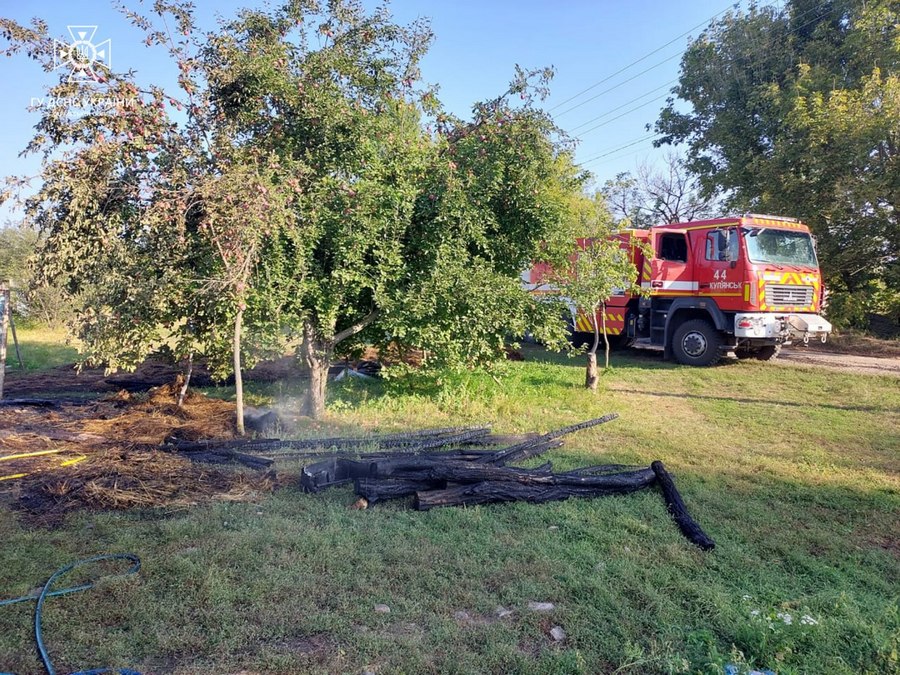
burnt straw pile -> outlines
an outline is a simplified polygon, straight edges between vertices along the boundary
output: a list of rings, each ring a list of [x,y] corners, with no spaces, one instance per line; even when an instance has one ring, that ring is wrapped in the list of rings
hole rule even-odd
[[[561,436],[615,420],[618,415],[610,414],[541,435],[531,435],[515,443],[497,448],[509,438],[492,435],[489,427],[462,427],[365,437],[338,437],[296,440],[266,439],[185,442],[172,439],[164,448],[201,462],[238,462],[258,468],[268,467],[279,457],[316,460],[302,468],[300,483],[305,491],[315,493],[332,486],[352,484],[364,507],[391,499],[412,497],[415,509],[520,501],[535,503],[564,500],[573,497],[592,497],[628,493],[658,485],[668,510],[686,538],[704,550],[713,550],[715,543],[690,516],[670,474],[659,460],[644,468],[614,464],[590,466],[559,473],[553,471],[550,461],[535,468],[514,467],[509,464],[537,457],[562,444]]]

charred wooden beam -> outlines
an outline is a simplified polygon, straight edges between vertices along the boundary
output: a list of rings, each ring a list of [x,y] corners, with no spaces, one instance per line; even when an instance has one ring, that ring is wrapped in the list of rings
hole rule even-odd
[[[16,399],[8,399],[0,400],[0,407],[30,407],[53,408],[61,407],[64,401],[48,399],[26,398],[20,398]]]
[[[644,467],[632,465],[610,464],[604,465],[597,465],[579,468],[564,473],[572,475],[597,475],[611,473],[623,472],[639,470]]]
[[[186,456],[193,462],[220,463],[226,463],[235,461],[251,468],[258,469],[267,469],[275,462],[270,458],[262,457],[238,452],[231,450],[219,450],[221,451],[195,452],[190,453]]]
[[[714,549],[715,543],[691,517],[680,495],[675,486],[671,476],[666,470],[662,462],[657,460],[651,463],[651,468],[655,474],[662,490],[667,509],[683,534],[687,539],[705,551]]]
[[[572,425],[557,430],[534,438],[498,451],[493,458],[485,458],[479,461],[499,465],[514,461],[535,446],[552,441],[563,436],[577,431],[607,423],[617,418],[619,414],[611,413],[601,417]]]
[[[547,483],[541,484],[504,481],[487,481],[435,490],[421,491],[417,492],[414,504],[417,510],[427,510],[438,507],[471,505],[500,502],[521,501],[536,503],[565,500],[572,497],[592,497],[633,492],[651,486],[657,478],[651,468],[640,471],[632,472],[627,476],[621,475],[614,476],[615,480],[593,484],[559,484]]]
[[[420,452],[455,445],[460,445],[480,439],[490,434],[490,427],[452,427],[454,428],[432,429],[400,434],[364,437],[359,436],[290,440],[268,438],[264,439],[237,439],[207,440],[192,442],[169,439],[166,449],[182,452],[202,452],[217,449],[237,449],[245,452],[268,451],[280,448],[298,450],[313,450],[317,448],[356,449],[368,447],[376,447],[381,449],[404,448]]]
[[[496,465],[504,465],[540,456],[548,451],[562,446],[563,442],[559,440],[549,440],[533,444],[533,445],[522,447],[513,453],[509,453],[505,454],[499,463],[491,462]],[[479,462],[484,462],[488,459],[485,455],[485,458],[479,458]]]
[[[441,480],[454,483],[470,484],[484,482],[513,482],[527,485],[548,486],[574,486],[615,489],[621,487],[630,487],[637,482],[643,484],[647,478],[655,476],[651,468],[625,472],[596,475],[582,475],[574,473],[552,473],[549,464],[533,469],[509,467],[500,467],[473,462],[448,462],[427,458],[398,458],[373,463],[370,476],[374,478],[398,478],[420,480]]]
[[[413,496],[419,491],[433,489],[446,486],[427,480],[389,479],[380,479],[358,478],[355,482],[355,493],[367,500],[370,505],[377,502]]]

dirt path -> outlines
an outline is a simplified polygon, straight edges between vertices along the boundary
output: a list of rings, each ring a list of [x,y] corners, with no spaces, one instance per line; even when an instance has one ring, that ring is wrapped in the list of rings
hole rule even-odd
[[[900,377],[900,357],[876,357],[846,354],[798,348],[785,348],[778,357],[778,362],[826,368],[839,371],[860,374],[870,374]]]

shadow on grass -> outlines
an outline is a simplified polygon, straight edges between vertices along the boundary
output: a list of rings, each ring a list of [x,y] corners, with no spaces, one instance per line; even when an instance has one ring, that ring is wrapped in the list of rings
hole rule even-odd
[[[671,370],[681,367],[674,362],[664,361],[662,353],[654,350],[625,349],[611,351],[610,362],[612,368],[651,370]],[[529,362],[572,367],[584,369],[586,364],[586,356],[582,354],[570,357],[565,352],[553,352],[536,345],[529,345],[521,350]],[[604,357],[601,349],[598,353],[598,360],[602,365]]]
[[[683,393],[676,393],[631,389],[611,386],[608,390],[623,393],[667,398],[690,399],[714,401],[724,401],[745,404],[765,404],[789,407],[810,409],[823,408],[847,411],[900,413],[900,408],[893,407],[842,405],[823,403],[807,403],[783,400],[760,399],[740,397],[717,396]]]

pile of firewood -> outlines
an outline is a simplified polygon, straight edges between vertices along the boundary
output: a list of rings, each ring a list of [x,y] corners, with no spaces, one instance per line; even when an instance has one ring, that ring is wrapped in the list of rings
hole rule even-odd
[[[542,435],[535,435],[500,449],[484,449],[498,444],[503,438],[492,435],[489,427],[466,427],[367,437],[339,437],[297,440],[266,439],[185,443],[174,440],[165,449],[186,453],[193,459],[204,461],[239,461],[254,467],[268,466],[280,457],[318,459],[302,469],[300,484],[306,492],[317,492],[336,485],[352,484],[362,507],[393,499],[412,497],[416,510],[515,501],[535,503],[563,500],[573,497],[591,497],[627,493],[659,485],[669,512],[689,540],[704,550],[711,550],[716,545],[690,516],[670,476],[661,462],[655,461],[648,468],[612,464],[586,467],[556,474],[549,462],[531,469],[507,466],[512,463],[539,456],[563,444],[559,439],[564,435],[614,420],[618,415],[610,414]],[[252,454],[266,451],[268,458]]]

